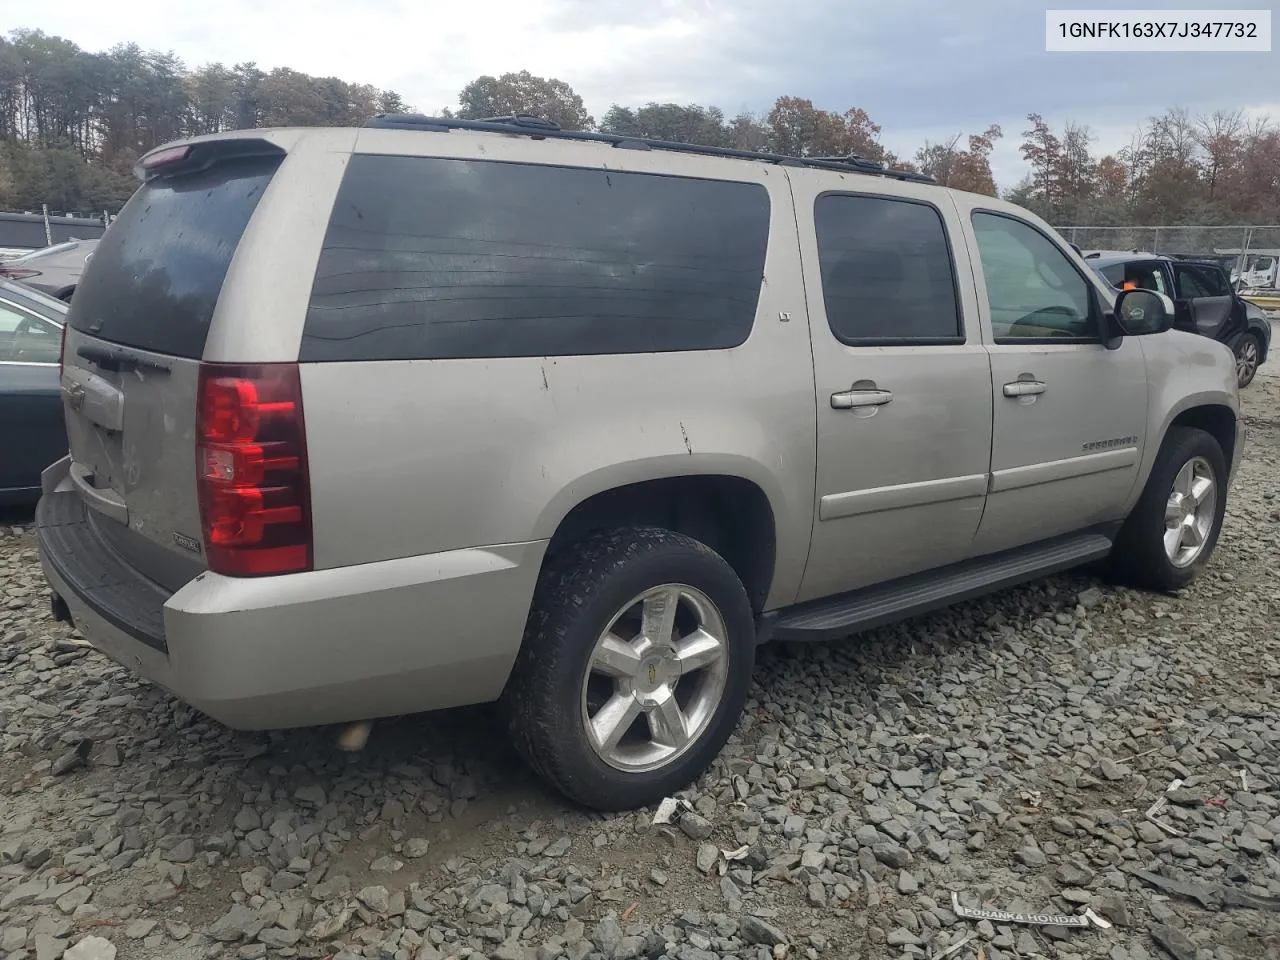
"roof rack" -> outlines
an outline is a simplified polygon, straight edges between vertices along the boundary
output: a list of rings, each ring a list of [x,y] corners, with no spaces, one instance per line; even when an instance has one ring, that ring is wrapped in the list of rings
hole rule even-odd
[[[380,113],[365,121],[364,127],[441,132],[464,130],[526,135],[534,139],[550,138],[604,143],[620,149],[669,151],[766,162],[786,166],[806,167],[883,176],[904,181],[933,184],[937,182],[931,176],[890,168],[852,153],[843,157],[794,157],[760,151],[752,151],[652,139],[616,134],[563,130],[551,120],[530,115],[518,115],[475,120],[431,117],[418,114],[394,114]]]

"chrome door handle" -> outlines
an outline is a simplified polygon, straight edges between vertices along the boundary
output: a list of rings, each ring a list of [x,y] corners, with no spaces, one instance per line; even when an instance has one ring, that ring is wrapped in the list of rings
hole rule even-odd
[[[1010,398],[1016,398],[1043,394],[1046,390],[1046,384],[1042,382],[1033,380],[1018,380],[1003,385],[1003,396]]]
[[[833,393],[830,398],[830,404],[833,409],[851,409],[882,406],[891,402],[893,396],[890,391],[879,389],[852,389],[848,391]]]

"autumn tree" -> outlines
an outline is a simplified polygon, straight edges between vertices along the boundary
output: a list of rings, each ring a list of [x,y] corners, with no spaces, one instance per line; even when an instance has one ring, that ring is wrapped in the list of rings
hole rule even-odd
[[[1090,152],[1090,145],[1094,139],[1092,131],[1086,126],[1069,122],[1064,126],[1059,157],[1058,182],[1060,190],[1060,215],[1073,224],[1079,217],[1079,212],[1091,202],[1097,185],[1097,174],[1096,163]]]
[[[599,127],[602,132],[661,140],[713,146],[728,146],[731,136],[723,114],[718,108],[701,106],[696,104],[652,103],[634,109],[613,105],[602,119]]]
[[[1280,223],[1280,131],[1265,122],[1259,122],[1246,134],[1237,167],[1225,181],[1219,195],[1227,203],[1236,222],[1265,223],[1269,224]]]
[[[1061,180],[1062,166],[1062,144],[1040,114],[1033,113],[1026,116],[1032,127],[1022,132],[1024,139],[1020,149],[1021,154],[1031,167],[1032,196],[1041,211],[1054,216],[1060,207],[1063,193]]]
[[[852,108],[843,113],[816,109],[811,100],[785,95],[777,100],[768,116],[772,149],[781,154],[796,156],[821,156],[844,157],[852,154],[876,161],[884,160],[886,153],[878,139],[881,129],[862,108]]]
[[[927,174],[943,185],[980,194],[995,196],[997,192],[990,164],[990,157],[995,143],[1003,134],[1000,125],[991,125],[983,133],[968,135],[966,149],[959,149],[962,134],[956,134],[948,142],[927,143],[917,151],[915,163],[920,172]]]
[[[86,52],[70,41],[32,30],[19,30],[0,40],[0,163],[5,179],[0,207],[36,208],[47,202],[53,210],[117,210],[137,185],[130,167],[143,152],[174,138],[277,123],[302,124],[357,124],[373,112],[406,109],[398,94],[330,77],[314,77],[284,68],[265,73],[252,64],[209,64],[190,70],[172,53],[142,50],[137,44],[122,44],[102,53]]]
[[[235,128],[237,119],[237,89],[235,73],[221,64],[213,63],[200,68],[187,77],[184,84],[188,103],[188,132],[195,134],[207,134]]]
[[[1197,119],[1193,136],[1204,154],[1203,178],[1208,197],[1212,199],[1222,181],[1231,177],[1240,162],[1245,146],[1245,122],[1242,112],[1221,110]]]
[[[173,138],[270,125],[352,125],[374,113],[410,111],[400,94],[343,78],[314,76],[282,66],[265,72],[253,63],[186,65],[171,53],[124,44],[97,53],[37,30],[16,30],[0,38],[0,208],[117,209],[137,184],[129,170],[139,155]],[[1228,110],[1197,116],[1176,108],[1136,123],[1132,143],[1101,158],[1093,158],[1094,136],[1086,125],[1069,123],[1055,131],[1041,114],[1031,113],[1019,147],[1030,172],[1005,194],[1059,224],[1280,223],[1280,131],[1267,119],[1246,120],[1240,111]],[[618,134],[812,157],[858,155],[893,166],[920,169],[951,187],[987,194],[997,192],[990,160],[1000,127],[925,144],[902,162],[880,143],[881,128],[863,109],[822,110],[803,97],[782,96],[762,115],[745,112],[731,118],[715,105],[662,103],[610,107],[598,129]],[[526,113],[547,117],[569,130],[595,127],[582,99],[567,82],[522,71],[475,78],[461,90],[457,108],[442,113],[467,118]]]
[[[771,147],[771,130],[765,119],[749,112],[742,112],[731,119],[727,125],[728,145],[735,149],[754,151],[768,151]]]
[[[1176,223],[1199,200],[1202,166],[1194,121],[1186,110],[1177,107],[1160,116],[1149,119],[1143,131],[1142,172],[1136,186],[1134,213],[1141,223]]]
[[[1096,168],[1096,176],[1097,198],[1109,207],[1123,209],[1126,203],[1129,172],[1125,164],[1115,155],[1106,155],[1099,159]]]
[[[561,80],[534,76],[527,70],[503,74],[499,77],[482,76],[468,83],[459,94],[460,107],[455,114],[462,119],[481,119],[489,117],[527,114],[553,121],[563,129],[572,130],[590,129],[595,123],[587,112],[582,99],[569,84]]]

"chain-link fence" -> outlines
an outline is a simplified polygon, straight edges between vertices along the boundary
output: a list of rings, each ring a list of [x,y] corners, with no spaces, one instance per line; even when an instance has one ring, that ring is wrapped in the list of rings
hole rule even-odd
[[[1280,225],[1237,225],[1225,226],[1183,225],[1179,226],[1058,226],[1059,233],[1084,251],[1100,250],[1185,255],[1219,259],[1242,286],[1273,287],[1277,286],[1277,266],[1280,262]],[[1244,264],[1243,276],[1240,270],[1242,257]]]

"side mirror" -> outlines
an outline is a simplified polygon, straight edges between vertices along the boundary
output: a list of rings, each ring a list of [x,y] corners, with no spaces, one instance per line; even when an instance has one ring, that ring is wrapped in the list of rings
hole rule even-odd
[[[1127,336],[1138,336],[1164,332],[1172,328],[1175,315],[1175,305],[1171,299],[1157,291],[1137,289],[1121,291],[1117,296],[1114,307],[1114,316],[1121,331]]]

